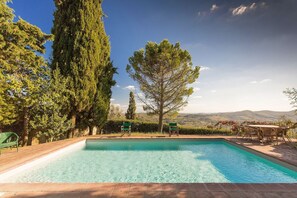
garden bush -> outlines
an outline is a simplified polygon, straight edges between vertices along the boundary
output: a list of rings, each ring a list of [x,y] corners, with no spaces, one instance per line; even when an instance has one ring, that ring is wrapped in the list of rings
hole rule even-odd
[[[121,131],[121,126],[124,121],[128,121],[132,123],[131,130],[133,132],[149,133],[158,131],[158,123],[146,122],[144,122],[136,120],[110,120],[104,125],[103,129],[103,133],[108,134],[113,133],[117,133]],[[188,135],[230,135],[232,134],[230,130],[217,129],[199,128],[193,127],[179,126],[179,134]],[[164,124],[164,130],[163,128],[164,133],[168,133],[168,124]]]

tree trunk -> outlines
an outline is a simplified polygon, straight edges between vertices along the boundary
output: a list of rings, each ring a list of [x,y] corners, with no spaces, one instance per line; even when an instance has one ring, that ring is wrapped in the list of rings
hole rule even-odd
[[[161,113],[159,114],[159,118],[158,131],[162,133],[163,133],[163,113]]]
[[[31,146],[32,144],[33,139],[35,135],[35,133],[32,129],[29,133],[28,138],[27,146]]]
[[[89,126],[89,135],[96,135],[97,131],[98,130],[96,126]]]
[[[76,114],[74,113],[72,113],[71,118],[71,128],[67,136],[67,138],[68,138],[72,137],[73,139],[76,127]]]
[[[159,132],[163,133],[163,114],[164,116],[163,112],[164,104],[163,98],[164,100],[163,96],[164,98],[164,77],[163,66],[161,72],[161,77],[160,92],[160,97],[161,95],[160,99],[159,114],[159,124],[158,128]]]
[[[29,122],[29,112],[28,107],[24,107],[23,110],[23,126],[22,141],[22,146],[25,146],[27,144],[28,140],[28,136]]]

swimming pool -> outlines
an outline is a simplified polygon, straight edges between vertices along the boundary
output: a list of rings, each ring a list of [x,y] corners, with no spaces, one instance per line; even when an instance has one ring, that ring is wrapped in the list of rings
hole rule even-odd
[[[5,178],[0,176],[0,181],[7,183],[39,183],[43,182],[56,183],[82,183],[105,182],[146,183],[297,183],[297,172],[235,146],[223,140],[165,139],[122,139],[120,140],[89,140],[68,148],[68,150],[47,158],[32,167],[29,166],[22,171]]]

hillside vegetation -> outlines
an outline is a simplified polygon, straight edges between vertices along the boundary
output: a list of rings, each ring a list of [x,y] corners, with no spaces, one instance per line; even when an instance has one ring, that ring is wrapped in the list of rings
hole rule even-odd
[[[181,125],[192,126],[202,126],[213,125],[219,121],[232,120],[238,122],[250,121],[269,122],[275,122],[279,120],[284,116],[294,122],[297,122],[297,114],[293,111],[286,112],[268,111],[252,111],[246,110],[244,111],[233,112],[217,113],[209,113],[187,114],[180,114],[175,118],[165,118],[165,122],[176,121]],[[157,117],[153,116],[148,116],[143,113],[139,113],[137,116],[139,120],[155,122],[157,121]]]

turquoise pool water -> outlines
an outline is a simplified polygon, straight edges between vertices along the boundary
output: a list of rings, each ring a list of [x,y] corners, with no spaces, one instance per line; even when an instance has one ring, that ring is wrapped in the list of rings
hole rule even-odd
[[[297,183],[297,172],[284,167],[232,145],[224,141],[216,140],[144,140],[97,140],[95,141],[87,141],[83,148],[79,148],[21,173],[16,176],[10,178],[5,182],[64,182],[69,183],[76,182],[80,183],[99,182],[137,182],[178,183],[206,183],[210,182],[237,183]]]

